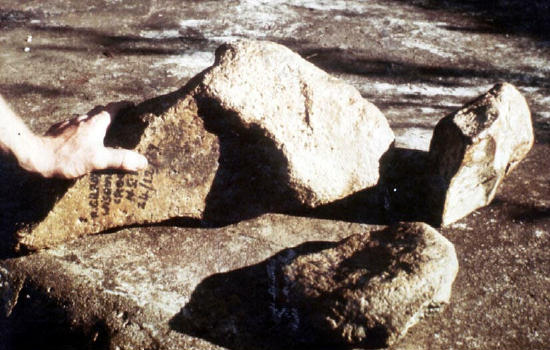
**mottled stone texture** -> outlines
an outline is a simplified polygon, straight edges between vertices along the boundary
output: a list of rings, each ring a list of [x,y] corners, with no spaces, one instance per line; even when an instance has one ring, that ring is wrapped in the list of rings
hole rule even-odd
[[[497,188],[504,178],[527,154],[533,145],[534,137],[530,112],[525,99],[517,89],[510,84],[504,83],[495,86],[489,91],[464,107],[442,119],[435,128],[430,147],[430,156],[435,168],[435,172],[447,187],[441,195],[442,201],[441,224],[449,224],[463,217],[476,209],[489,204],[495,196]]]
[[[295,257],[291,255],[282,264],[278,278],[276,303],[273,309],[274,317],[286,322],[289,329],[302,337],[306,342],[339,343],[379,347],[390,345],[404,335],[426,312],[438,309],[441,305],[449,302],[452,285],[459,267],[453,245],[429,225],[421,223],[406,223],[377,232],[353,235],[330,248],[310,254]]]
[[[134,174],[112,173],[95,173],[76,180],[53,206],[45,218],[33,226],[24,228],[18,232],[18,243],[27,249],[33,250],[52,246],[61,242],[86,234],[94,233],[125,225],[157,222],[175,217],[200,218],[205,208],[205,203],[218,166],[219,148],[217,137],[205,130],[194,100],[182,91],[147,102],[132,113],[123,117],[110,133],[107,142],[128,147],[134,146],[137,151],[143,153],[150,161],[147,169]]]
[[[284,170],[287,180],[300,202],[309,206],[315,206],[336,200],[376,184],[379,177],[379,159],[394,140],[394,136],[384,116],[374,105],[362,98],[356,88],[327,74],[284,46],[269,42],[244,40],[221,46],[216,53],[216,61],[213,67],[207,70],[196,93],[200,98],[233,115],[230,122],[242,128],[252,129],[273,142],[274,153],[281,153],[285,161]]]
[[[213,66],[193,79],[180,91],[147,102],[130,117],[126,117],[110,133],[107,143],[134,149],[146,155],[150,162],[148,169],[137,174],[96,173],[79,179],[62,194],[46,217],[18,232],[19,245],[32,250],[50,246],[84,234],[95,233],[119,226],[157,222],[174,217],[203,218],[218,221],[233,221],[302,204],[315,206],[339,199],[377,183],[379,175],[379,159],[393,141],[393,135],[384,116],[375,106],[363,99],[355,88],[327,74],[288,49],[275,43],[254,41],[242,41],[221,46],[217,51],[217,59]]]

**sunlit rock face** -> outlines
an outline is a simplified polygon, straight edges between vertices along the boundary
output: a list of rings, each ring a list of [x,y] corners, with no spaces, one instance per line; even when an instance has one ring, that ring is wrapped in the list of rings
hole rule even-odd
[[[430,147],[430,157],[435,168],[435,173],[447,187],[440,193],[442,199],[441,224],[447,225],[488,204],[493,200],[499,185],[527,154],[535,142],[530,112],[525,99],[512,84],[503,83],[495,86],[489,91],[464,107],[442,119],[435,128]]]
[[[216,53],[216,63],[207,71],[196,93],[200,98],[208,100],[222,110],[232,114],[231,122],[240,128],[251,129],[273,142],[274,155],[283,157],[284,175],[301,203],[313,207],[339,199],[358,191],[375,185],[379,177],[379,160],[395,139],[386,119],[377,107],[361,97],[357,89],[339,79],[334,78],[282,45],[269,42],[244,40],[221,46]]]

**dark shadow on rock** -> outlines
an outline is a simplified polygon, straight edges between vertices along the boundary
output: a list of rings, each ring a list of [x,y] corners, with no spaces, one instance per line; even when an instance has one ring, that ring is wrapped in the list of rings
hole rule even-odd
[[[532,224],[544,221],[550,221],[550,207],[533,205],[531,204],[526,204],[508,200],[497,197],[492,201],[492,206],[498,207],[506,217],[508,219],[515,223],[526,224]]]
[[[189,50],[194,51],[210,48],[213,44],[198,32],[182,32],[180,36],[167,38],[149,38],[136,35],[121,35],[106,33],[95,29],[66,26],[33,25],[29,28],[34,31],[38,31],[57,36],[70,36],[79,38],[80,41],[85,40],[83,41],[88,44],[81,46],[47,45],[37,45],[33,46],[33,50],[43,50],[77,52],[89,52],[95,49],[87,45],[90,43],[98,46],[97,50],[107,57],[114,55],[172,55],[183,54]]]
[[[479,27],[465,29],[461,27],[451,28],[451,29],[470,32],[485,33],[492,28],[494,33],[503,33],[515,35],[527,35],[545,40],[550,38],[550,3],[546,0],[446,0],[442,1],[438,0],[394,0],[403,3],[409,3],[424,9],[444,11],[461,14],[476,18],[479,24]]]
[[[16,243],[15,232],[24,227],[40,221],[46,216],[53,206],[56,200],[64,194],[71,182],[70,181],[54,179],[45,179],[37,175],[26,172],[17,166],[16,162],[10,157],[0,155],[0,259],[12,257],[24,252],[15,253]]]
[[[52,98],[55,97],[71,97],[75,95],[74,91],[67,91],[67,90],[49,87],[26,83],[19,83],[15,84],[0,84],[0,91],[2,91],[2,95],[12,97],[20,97],[24,95],[33,94],[38,94],[44,97]]]
[[[296,321],[297,315],[287,308],[288,301],[284,291],[282,269],[296,257],[318,252],[336,246],[334,242],[308,242],[294,248],[285,249],[263,262],[236,270],[212,275],[202,281],[195,289],[189,301],[178,314],[171,319],[170,326],[173,330],[206,340],[229,349],[242,350],[263,349],[270,350],[303,349],[350,349],[349,345],[335,343],[334,338],[319,330],[315,329]],[[382,332],[378,333],[374,332],[375,336],[361,346],[365,348],[380,348],[385,340]]]
[[[463,78],[473,79],[477,78],[486,79],[492,82],[499,81],[507,81],[519,85],[526,85],[544,88],[550,88],[550,83],[547,78],[535,73],[510,71],[491,67],[462,67],[454,65],[440,66],[369,57],[367,53],[356,53],[336,48],[311,48],[299,50],[300,54],[305,57],[312,57],[308,60],[328,72],[367,76],[372,78],[389,79],[397,83],[428,83],[445,86],[464,86]]]
[[[427,222],[434,226],[439,226],[443,200],[442,195],[446,187],[441,178],[431,175],[432,167],[428,152],[401,148],[390,148],[380,160],[380,178],[378,183],[375,187],[364,190],[332,203],[313,209],[305,209],[292,212],[297,215],[381,225],[386,225],[403,221],[416,221]]]
[[[216,102],[209,99],[198,99],[199,114],[204,121],[206,129],[218,136],[220,145],[219,167],[216,174],[210,191],[207,197],[204,219],[216,225],[233,223],[258,216],[264,213],[285,211],[300,206],[288,184],[287,161],[281,150],[277,149],[273,141],[263,135],[263,131],[258,127],[245,128],[238,125],[237,118],[233,113],[223,110]]]
[[[37,349],[56,350],[82,349],[87,350],[104,350],[109,349],[110,337],[108,327],[102,320],[98,320],[86,327],[75,327],[68,316],[65,306],[54,300],[46,293],[26,285],[20,292],[19,300],[8,317],[0,312],[0,350],[33,350]]]
[[[546,144],[550,144],[550,122],[545,120],[541,120],[539,121],[535,120],[533,124],[534,124],[535,139],[537,143]]]
[[[422,83],[448,87],[463,87],[471,83],[473,88],[480,85],[480,79],[492,84],[505,81],[521,86],[532,86],[550,90],[550,80],[535,70],[513,70],[497,68],[489,64],[471,63],[435,64],[415,62],[410,60],[380,56],[373,56],[372,51],[343,49],[336,47],[319,47],[316,43],[304,40],[272,38],[276,42],[286,46],[298,53],[305,59],[320,68],[332,74],[346,74],[362,76],[395,84],[413,84]],[[403,95],[409,99],[421,102],[426,99],[421,94],[415,95]],[[374,91],[371,95],[363,96],[373,101],[377,101],[382,98]],[[468,83],[465,79],[474,81]],[[426,107],[426,103],[421,104]]]
[[[40,13],[32,11],[27,11],[13,10],[2,8],[0,8],[0,30],[8,29],[8,30],[24,26],[28,24],[33,20],[39,20],[45,17],[43,13]]]

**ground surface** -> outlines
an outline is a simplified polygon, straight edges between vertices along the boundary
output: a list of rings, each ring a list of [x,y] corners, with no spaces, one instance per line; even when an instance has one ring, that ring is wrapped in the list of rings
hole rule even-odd
[[[215,48],[223,42],[243,37],[273,40],[286,45],[320,67],[354,85],[386,114],[397,136],[397,146],[427,151],[433,126],[443,116],[502,80],[515,84],[530,102],[537,141],[531,153],[503,184],[493,204],[440,231],[456,245],[460,266],[450,306],[442,313],[419,323],[395,349],[546,349],[550,340],[550,71],[549,5],[545,0],[509,1],[360,1],[285,0],[267,1],[30,1],[20,2],[0,0],[0,91],[36,132],[43,132],[53,123],[111,101],[128,100],[139,102],[177,89],[213,62]],[[187,305],[208,288],[240,297],[263,286],[252,278],[284,250],[310,240],[336,240],[368,227],[365,223],[385,224],[392,215],[368,216],[353,202],[343,208],[316,213],[329,221],[271,214],[240,225],[210,230],[169,226],[134,228],[90,238],[38,254],[14,258],[3,248],[1,265],[23,282],[19,300],[10,318],[0,318],[0,348],[96,348],[206,349],[285,348],[262,330],[245,323],[230,324],[226,304],[211,307],[213,333],[197,334],[177,321]],[[25,209],[10,201],[22,191],[12,166],[3,164],[0,189],[2,212]],[[254,319],[257,309],[243,306],[240,319]],[[6,214],[2,214],[2,235],[8,231]],[[182,221],[179,226],[201,226]],[[424,204],[411,202],[411,209]]]

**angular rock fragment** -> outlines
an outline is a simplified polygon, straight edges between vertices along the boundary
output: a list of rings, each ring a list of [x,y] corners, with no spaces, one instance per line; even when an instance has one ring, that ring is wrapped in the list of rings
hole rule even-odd
[[[175,217],[200,218],[205,208],[205,199],[209,191],[218,166],[219,148],[217,137],[205,130],[194,99],[182,91],[146,102],[135,111],[138,115],[120,124],[119,131],[115,125],[110,139],[116,144],[135,149],[146,156],[150,162],[147,169],[136,174],[124,173],[94,173],[76,180],[53,206],[45,218],[36,224],[18,231],[18,241],[21,246],[31,250],[48,247],[85,234],[101,232],[110,228],[126,225],[156,222]]]
[[[497,188],[504,178],[526,155],[533,145],[534,137],[530,113],[526,100],[512,84],[503,83],[495,86],[489,91],[461,109],[443,118],[435,128],[430,147],[430,157],[435,167],[436,174],[446,186],[439,195],[441,199],[441,225],[447,225],[490,203],[496,194]]]
[[[205,74],[195,92],[196,96],[212,109],[230,112],[232,116],[231,120],[220,118],[219,122],[253,130],[272,141],[274,158],[282,154],[285,161],[284,170],[287,181],[300,202],[313,207],[339,199],[377,183],[379,175],[379,159],[394,140],[394,136],[385,118],[378,108],[361,97],[357,89],[329,75],[287,48],[276,43],[243,40],[238,42],[221,46],[216,53],[216,63]]]
[[[422,223],[405,223],[377,232],[353,235],[330,248],[311,254],[294,257],[290,256],[280,269],[279,281],[273,311],[273,318],[284,322],[290,330],[307,342],[337,343],[373,347],[389,346],[401,337],[426,313],[437,309],[449,301],[452,285],[458,269],[457,257],[453,245],[429,225]]]

